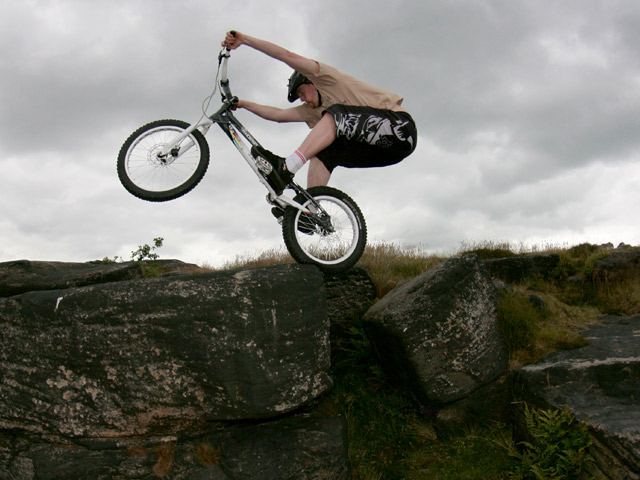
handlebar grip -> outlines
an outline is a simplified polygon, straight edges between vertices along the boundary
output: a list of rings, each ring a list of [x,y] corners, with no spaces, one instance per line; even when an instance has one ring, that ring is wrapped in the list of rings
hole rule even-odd
[[[229,32],[234,38],[236,37],[236,33],[238,33],[234,30],[230,30]],[[227,53],[231,51],[228,47],[225,47]]]

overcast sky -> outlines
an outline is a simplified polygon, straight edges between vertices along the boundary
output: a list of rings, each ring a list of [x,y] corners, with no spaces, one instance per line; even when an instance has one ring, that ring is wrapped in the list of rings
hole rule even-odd
[[[360,170],[336,169],[330,184],[352,195],[367,219],[370,241],[395,243],[438,253],[454,252],[463,242],[506,241],[518,245],[572,245],[583,242],[640,244],[640,8],[638,0],[480,0],[348,1],[104,0],[0,0],[0,167],[0,262],[17,259],[83,261],[118,255],[128,259],[132,250],[160,235],[166,240],[160,257],[214,265],[282,245],[280,228],[270,213],[263,188],[220,130],[210,130],[211,164],[202,184],[186,196],[167,203],[148,203],[132,197],[120,186],[115,169],[117,152],[131,130],[159,118],[199,119],[201,103],[213,87],[220,41],[231,28],[273,41],[300,54],[318,59],[376,85],[401,94],[419,129],[418,147],[411,157],[390,168]],[[249,48],[234,50],[229,67],[232,89],[238,97],[285,107],[289,68]],[[293,152],[308,131],[304,124],[272,124],[241,110],[237,116],[266,147],[285,156]],[[306,169],[295,177],[305,184]]]

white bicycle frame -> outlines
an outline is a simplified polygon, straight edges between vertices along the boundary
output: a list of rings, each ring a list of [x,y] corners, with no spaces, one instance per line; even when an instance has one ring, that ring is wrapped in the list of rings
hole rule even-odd
[[[231,94],[228,77],[228,62],[231,52],[226,48],[219,55],[220,69],[220,77],[219,84],[222,94],[222,105],[218,111],[191,125],[179,135],[175,137],[171,143],[163,149],[160,155],[173,161],[194,146],[195,142],[191,138],[183,144],[181,143],[197,128],[204,136],[213,124],[217,124],[229,138],[255,174],[268,191],[267,199],[269,203],[282,207],[291,206],[303,212],[310,213],[311,211],[287,195],[282,194],[278,195],[266,179],[263,173],[268,174],[272,166],[262,159],[255,159],[251,154],[251,148],[243,141],[238,132],[253,146],[260,146],[259,142],[254,138],[232,113],[237,98]],[[304,193],[318,209],[320,207],[303,188],[292,182],[291,186],[298,193]],[[177,156],[171,155],[179,145],[179,151]]]

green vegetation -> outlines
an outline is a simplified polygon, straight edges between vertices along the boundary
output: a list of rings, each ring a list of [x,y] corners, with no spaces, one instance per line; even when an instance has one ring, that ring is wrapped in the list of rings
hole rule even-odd
[[[514,467],[510,472],[510,478],[517,480],[555,480],[579,478],[584,471],[586,466],[594,460],[589,453],[589,448],[593,442],[585,427],[577,422],[569,412],[560,410],[530,408],[525,404],[524,416],[530,441],[519,442],[520,449],[511,442],[508,446],[510,455],[517,460]]]
[[[336,387],[320,402],[320,414],[343,414],[348,424],[349,455],[354,480],[391,480],[540,479],[576,479],[588,461],[589,436],[566,411],[526,409],[524,415],[531,438],[526,442],[515,444],[509,424],[497,422],[468,425],[459,431],[439,432],[433,412],[425,411],[407,391],[397,386],[383,373],[361,324],[355,323],[333,346],[332,376]],[[586,343],[580,332],[595,320],[601,312],[640,313],[640,275],[636,271],[608,274],[598,267],[598,261],[611,254],[611,247],[586,245],[569,248],[550,247],[540,248],[511,247],[508,243],[486,243],[464,246],[455,255],[472,253],[483,259],[502,258],[531,253],[559,255],[559,266],[543,279],[538,277],[527,278],[516,285],[506,285],[500,294],[497,310],[500,327],[509,351],[511,368],[538,361],[553,351],[581,347]],[[446,258],[391,244],[369,245],[358,265],[368,270],[380,298],[396,286],[441,264]],[[284,250],[265,252],[255,258],[237,258],[225,268],[255,267],[292,262]]]
[[[558,296],[565,302],[573,304],[586,304],[594,306],[605,313],[630,315],[640,312],[640,272],[636,269],[624,269],[614,272],[597,267],[597,262],[605,258],[611,254],[611,248],[587,244],[583,244],[563,251],[560,256],[561,262],[555,277]]]
[[[155,251],[163,246],[164,238],[160,237],[155,237],[152,245],[147,244],[139,245],[137,249],[131,252],[130,259],[137,262],[148,261],[158,260],[159,256]],[[125,261],[123,257],[117,256],[112,257],[105,257],[101,260],[92,261],[92,263],[105,264],[120,263]]]
[[[137,249],[131,252],[131,260],[139,263],[139,267],[144,277],[156,277],[161,275],[165,272],[162,266],[158,261],[159,257],[157,250],[163,246],[164,238],[160,237],[157,237],[153,239],[152,245],[147,244],[139,245]],[[112,257],[105,257],[101,260],[97,260],[92,262],[98,264],[108,264],[121,263],[125,261],[122,257],[116,256]],[[202,269],[197,270],[202,272]]]
[[[511,368],[516,368],[524,364],[536,362],[554,351],[578,348],[586,345],[586,341],[580,333],[585,327],[595,322],[598,315],[597,309],[587,306],[572,306],[563,303],[550,294],[538,291],[528,290],[526,286],[515,286],[501,293],[497,307],[498,322],[509,353]]]
[[[508,472],[517,468],[517,460],[513,458],[505,447],[511,441],[511,429],[505,424],[496,423],[482,426],[470,426],[465,430],[455,435],[438,440],[425,442],[415,447],[408,456],[406,462],[409,468],[406,480],[497,480],[505,478]]]
[[[333,354],[332,377],[335,383],[333,390],[323,401],[319,408],[320,414],[329,415],[341,414],[346,419],[348,430],[349,457],[354,480],[452,479],[500,479],[515,464],[504,445],[507,437],[511,436],[509,427],[504,424],[495,424],[476,426],[470,431],[463,431],[440,438],[433,425],[430,416],[424,412],[409,392],[392,384],[384,374],[361,326],[354,325]]]
[[[146,260],[157,260],[160,256],[155,252],[158,248],[162,247],[164,239],[161,237],[157,237],[153,239],[153,245],[146,244],[138,246],[137,250],[131,251],[131,259],[138,262]]]
[[[412,425],[416,418],[415,407],[408,393],[392,387],[382,372],[369,343],[361,327],[354,326],[341,343],[341,347],[333,352],[332,376],[335,383],[334,388],[321,407],[325,413],[342,414],[347,421],[349,440],[349,450],[350,462],[354,469],[354,478],[363,479],[383,478],[391,480],[404,478],[404,470],[402,462],[414,441],[415,436]]]

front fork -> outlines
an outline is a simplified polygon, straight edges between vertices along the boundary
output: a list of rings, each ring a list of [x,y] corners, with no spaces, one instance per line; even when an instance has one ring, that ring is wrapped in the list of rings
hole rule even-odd
[[[280,206],[282,208],[286,208],[286,206],[291,206],[303,212],[311,215],[313,219],[325,232],[330,233],[334,232],[330,216],[318,202],[309,194],[307,190],[292,181],[289,186],[296,192],[297,196],[303,196],[310,202],[306,207],[299,203],[293,199],[281,195],[273,198],[271,194],[267,195],[267,201],[272,204]],[[302,203],[307,203],[306,201]]]
[[[160,160],[164,163],[170,164],[180,156],[189,151],[196,143],[192,138],[189,138],[187,142],[182,143],[191,133],[197,129],[204,135],[207,133],[213,122],[209,121],[208,122],[198,123],[192,125],[188,128],[184,130],[177,136],[173,139],[172,143],[164,147],[157,155]]]

